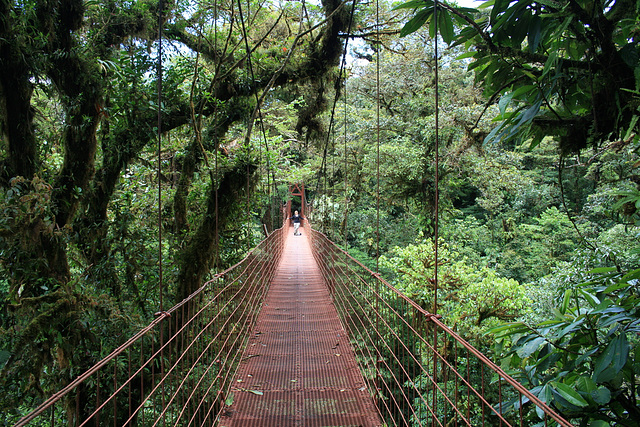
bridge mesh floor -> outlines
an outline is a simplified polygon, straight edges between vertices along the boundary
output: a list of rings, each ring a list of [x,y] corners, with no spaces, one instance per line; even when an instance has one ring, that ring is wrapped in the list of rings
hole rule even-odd
[[[306,235],[294,236],[289,232],[282,261],[268,293],[235,379],[233,402],[221,419],[220,425],[226,427],[265,426],[304,426],[378,426],[382,425],[359,370],[346,335],[314,259]]]

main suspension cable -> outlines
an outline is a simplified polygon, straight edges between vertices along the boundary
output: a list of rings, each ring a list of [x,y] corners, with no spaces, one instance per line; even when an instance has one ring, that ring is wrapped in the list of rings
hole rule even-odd
[[[380,241],[380,57],[381,46],[380,39],[380,29],[379,6],[379,1],[376,0],[376,85],[376,173],[377,177],[376,200],[376,273],[380,272],[379,271]]]
[[[348,211],[348,172],[347,174],[348,167],[347,144],[347,138],[348,132],[347,128],[348,124],[348,99],[347,82],[345,78],[344,95],[344,155],[343,154],[344,160],[344,200],[345,198],[344,219],[343,233],[344,241],[344,250],[348,251],[347,231]]]
[[[345,39],[345,44],[343,50],[341,65],[338,78],[335,85],[335,92],[334,101],[332,107],[329,125],[323,151],[323,156],[318,177],[316,184],[316,191],[317,191],[326,169],[326,161],[328,146],[331,136],[331,130],[335,121],[335,112],[340,92],[339,88],[343,78],[346,66],[346,57],[349,39],[351,36],[351,31],[354,13],[357,1],[353,0],[349,21],[347,33]]]
[[[250,184],[249,176],[250,170],[249,166],[250,144],[251,130],[253,123],[253,116],[248,124],[248,128],[244,143],[247,157],[246,162],[246,184],[245,188],[247,199],[247,208],[246,212],[247,218],[247,237],[246,241],[247,245],[247,252],[249,252],[251,247],[250,236],[250,226],[251,220],[250,211],[251,213],[250,204],[250,194],[249,196]],[[247,54],[246,58],[252,80],[255,88],[255,76],[254,76],[251,58],[251,51],[248,40],[248,37],[242,10],[241,0],[237,1],[239,11],[241,26]]]
[[[435,35],[434,39],[435,49],[435,65],[434,70],[435,92],[435,178],[434,225],[434,295],[433,314],[437,314],[438,291],[439,283],[438,278],[439,250],[438,252],[439,244],[438,240],[439,238],[439,83],[438,32],[439,28],[438,23],[438,14],[439,0],[434,0],[434,5]]]
[[[434,219],[434,280],[433,278],[434,290],[433,315],[437,315],[438,291],[439,284],[438,281],[438,269],[439,259],[438,249],[439,245],[438,241],[439,235],[439,173],[439,84],[438,61],[438,14],[439,0],[434,0],[434,12],[433,19],[435,20],[434,25],[434,46],[435,61],[434,68],[435,100],[435,172]],[[432,405],[434,408],[438,407],[438,402],[435,382],[432,387]],[[434,377],[438,377],[438,360],[434,356],[433,361],[433,373]],[[438,332],[437,328],[433,328],[433,344],[437,349],[438,339]],[[436,422],[435,416],[432,416],[432,423]]]
[[[157,107],[158,111],[157,120],[157,169],[158,191],[158,276],[160,314],[164,312],[163,293],[163,256],[162,233],[162,197],[161,164],[162,134],[162,90],[163,72],[162,51],[163,29],[163,0],[159,0],[158,7],[158,49],[157,72]],[[164,359],[164,350],[161,350],[160,357],[160,372],[164,373],[165,368]],[[160,344],[164,349],[164,328],[160,328]],[[165,386],[163,381],[162,386],[162,405],[165,406]],[[163,415],[163,427],[166,420]]]
[[[163,67],[162,58],[163,22],[163,0],[159,0],[158,7],[158,46],[157,69],[157,106],[158,110],[157,117],[157,164],[158,196],[158,268],[159,298],[160,312],[163,311],[163,257],[162,232],[162,197],[161,174],[161,159],[162,137],[162,96]]]

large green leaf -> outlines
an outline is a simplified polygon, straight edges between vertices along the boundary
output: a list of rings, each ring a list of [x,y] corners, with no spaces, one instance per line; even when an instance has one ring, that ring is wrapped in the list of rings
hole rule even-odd
[[[520,99],[523,95],[527,95],[527,98],[530,93],[535,93],[536,89],[538,88],[534,85],[522,85],[517,88],[517,89],[513,91],[513,97],[517,99]]]
[[[499,109],[501,116],[504,116],[507,107],[511,101],[512,97],[513,99],[514,92],[510,92],[510,93],[504,95],[500,97],[498,104]]]
[[[632,321],[638,318],[637,317],[631,316],[627,312],[620,308],[621,312],[615,315],[611,316],[602,316],[598,322],[598,326],[602,328],[606,328],[610,326],[615,324],[619,324],[626,321]]]
[[[620,280],[626,282],[634,279],[639,279],[640,277],[640,269],[635,269],[637,270],[633,270],[626,274]]]
[[[439,32],[444,42],[450,45],[454,37],[454,30],[453,21],[449,12],[439,7],[438,12],[438,20]]]
[[[601,301],[594,295],[582,289],[579,289],[579,292],[582,297],[586,300],[589,305],[593,308],[597,307],[600,303]]]
[[[457,60],[461,60],[469,58],[475,57],[476,53],[477,52],[472,51],[468,51],[460,55],[455,58]]]
[[[3,350],[0,350],[0,367],[2,367],[9,359],[11,355],[11,353],[7,351]]]
[[[609,403],[611,399],[611,392],[608,388],[604,387],[599,387],[599,388],[590,392],[591,397],[592,397],[597,404],[601,405],[605,405]]]
[[[532,17],[529,23],[528,34],[527,39],[528,37],[528,43],[529,51],[532,53],[536,52],[541,40],[542,34],[541,28],[542,26],[541,24],[542,22],[538,15]]]
[[[566,314],[568,306],[571,301],[571,298],[573,294],[572,289],[568,288],[570,289],[566,289],[564,295],[562,303],[559,310],[563,315]]]
[[[540,108],[542,104],[542,100],[539,100],[539,101],[533,104],[530,108],[523,112],[523,113],[520,118],[519,125],[522,125],[531,122],[538,114],[540,110]]]
[[[592,274],[598,274],[612,272],[616,272],[618,268],[614,267],[598,267],[600,268],[595,268],[588,271],[587,273]]]
[[[481,57],[476,59],[476,60],[469,64],[468,69],[470,71],[481,66],[485,65],[490,62],[491,62],[492,58],[485,56],[486,57]]]
[[[511,44],[512,46],[517,48],[521,46],[524,40],[528,35],[529,29],[531,25],[532,14],[529,10],[521,7],[516,7],[511,14],[509,25]]]
[[[417,12],[415,16],[408,21],[402,28],[400,33],[401,37],[406,36],[416,31],[423,26],[425,22],[429,19],[433,12],[433,8],[426,8]]]
[[[576,391],[570,386],[566,384],[560,382],[552,381],[550,384],[565,400],[571,404],[576,406],[583,407],[588,406],[588,402]]]
[[[555,67],[558,61],[558,52],[556,51],[552,51],[554,52],[551,52],[545,63],[542,74],[543,76],[548,74],[550,70],[551,69]]]
[[[512,334],[527,332],[531,331],[531,328],[522,322],[512,322],[510,323],[505,323],[497,326],[493,328],[488,329],[486,333],[494,335],[498,337],[503,336],[514,335]]]
[[[566,336],[566,335],[575,331],[579,329],[580,327],[585,321],[584,317],[582,317],[577,320],[569,324],[564,328],[557,333],[556,336],[558,338],[562,338]]]
[[[629,344],[625,334],[624,333],[620,333],[608,344],[606,348],[596,361],[592,377],[596,383],[601,383],[609,381],[615,377],[626,364],[629,352]]]
[[[528,342],[517,350],[517,354],[523,359],[528,357],[536,351],[537,351],[540,346],[546,341],[544,337],[536,337]]]
[[[397,5],[391,10],[409,9],[413,9],[424,8],[429,3],[425,0],[410,0],[410,1]],[[432,2],[428,2],[432,4],[434,3]]]
[[[540,392],[537,397],[544,403],[548,404],[552,401],[553,397],[551,388],[548,383],[541,388]],[[544,411],[540,407],[536,406],[536,413],[540,419],[545,419],[546,415]]]
[[[504,12],[505,8],[509,7],[510,1],[511,0],[495,0],[493,6],[491,10],[491,22],[494,23],[500,13]]]
[[[585,376],[580,376],[575,382],[577,388],[580,392],[591,393],[597,390],[598,388],[594,381],[589,377]]]

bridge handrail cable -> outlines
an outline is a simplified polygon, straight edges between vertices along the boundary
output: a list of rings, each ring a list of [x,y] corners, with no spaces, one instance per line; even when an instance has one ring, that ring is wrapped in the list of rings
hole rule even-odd
[[[384,365],[389,372],[384,373],[394,378],[399,395],[392,395],[389,384],[379,380],[375,388],[382,384],[387,390],[387,394],[378,407],[389,405],[389,401],[405,400],[404,410],[388,410],[407,423],[405,411],[409,411],[415,421],[419,417],[413,404],[416,398],[426,407],[436,424],[440,424],[436,406],[427,402],[429,394],[433,398],[436,392],[450,407],[448,414],[467,425],[473,425],[458,406],[460,396],[456,392],[453,398],[446,388],[447,380],[441,377],[450,375],[457,378],[455,387],[464,388],[467,393],[476,397],[483,410],[487,410],[507,425],[512,425],[503,410],[509,405],[517,407],[520,413],[520,425],[524,425],[522,407],[529,401],[550,419],[565,427],[572,425],[486,356],[440,320],[440,316],[431,313],[407,297],[397,289],[333,242],[322,232],[311,228],[314,256],[324,274],[346,330],[350,335],[352,343],[357,349],[360,341],[368,339],[369,345],[359,350],[363,360],[371,360],[378,356],[377,365]],[[499,397],[517,393],[519,397],[508,404],[501,402],[491,404],[484,381],[478,386],[473,385],[469,373],[465,375],[453,364],[459,360],[458,348],[477,359],[483,372],[487,369],[497,377]],[[388,337],[397,340],[396,349],[407,353],[403,355],[416,366],[420,375],[413,374],[397,359],[398,368],[394,371],[390,365],[394,362],[380,355],[386,350],[387,354],[393,354],[394,350],[388,342]],[[431,394],[413,391],[413,397],[409,398],[404,382],[416,388],[421,374],[425,376],[434,390]],[[429,357],[410,349],[411,344],[400,337],[403,332],[410,334],[413,343],[428,349]],[[436,360],[439,365],[430,372],[422,359]],[[455,348],[455,354],[452,362],[450,355],[440,353],[439,348]],[[417,328],[427,322],[433,325],[422,334]],[[366,379],[366,371],[380,368],[360,365]],[[443,334],[447,341],[439,342],[438,334]],[[390,323],[400,321],[404,330]],[[370,317],[363,320],[357,313],[364,313]],[[357,327],[349,327],[356,317],[358,322]],[[383,293],[394,296],[397,300],[383,297]],[[406,315],[411,309],[418,317]],[[393,314],[390,321],[383,313]],[[513,391],[502,390],[508,385]],[[397,307],[404,307],[404,315],[400,311]],[[376,349],[377,355],[372,354],[372,348]],[[369,277],[374,279],[374,283],[369,283]],[[383,350],[377,349],[381,345]]]
[[[218,347],[216,355],[208,361],[207,366],[195,385],[199,386],[216,364],[218,372],[202,393],[196,409],[187,416],[191,425],[199,413],[206,396],[215,388],[216,399],[206,410],[207,417],[214,409],[219,412],[244,346],[271,278],[277,268],[283,248],[283,231],[288,222],[284,220],[282,228],[275,230],[246,255],[241,261],[219,273],[170,309],[156,313],[156,318],[94,365],[51,396],[31,412],[19,420],[15,426],[25,426],[37,419],[43,419],[45,411],[51,409],[51,425],[58,425],[53,422],[54,417],[60,417],[65,410],[61,408],[61,404],[68,409],[73,405],[61,402],[65,397],[69,398],[76,390],[76,396],[81,395],[80,388],[90,388],[88,381],[93,378],[95,401],[94,408],[80,420],[83,409],[76,403],[75,414],[69,415],[72,425],[82,426],[93,420],[99,420],[101,414],[111,402],[114,406],[113,414],[102,415],[102,419],[107,416],[124,421],[122,425],[127,425],[142,413],[150,412],[145,406],[150,399],[156,398],[162,401],[162,408],[156,415],[156,422],[168,417],[174,419],[177,426],[189,407],[184,403],[178,413],[167,416],[170,404],[178,398],[178,391],[183,390],[188,377],[197,369],[198,363],[208,356],[214,345]],[[121,396],[128,388],[128,402],[132,404],[132,389],[137,379],[143,384],[147,379],[153,383],[149,392],[140,389],[138,401],[124,415],[118,414]],[[110,394],[100,399],[100,383],[105,381],[100,376],[109,375],[113,364],[113,382]],[[144,347],[151,347],[150,356],[132,368],[132,355],[136,346],[140,346],[140,356]],[[120,380],[116,379],[118,360],[128,352],[129,372]],[[161,378],[155,378],[159,357],[172,361],[160,372]],[[158,394],[170,382],[174,391],[168,399],[158,398]],[[167,336],[156,350],[154,340],[159,335],[162,327]],[[180,366],[184,377],[177,380],[171,376]],[[198,391],[197,387],[187,391],[190,398]],[[215,289],[218,282],[224,282],[219,290]],[[201,341],[206,343],[203,348],[197,348]],[[205,334],[208,339],[201,340]],[[145,344],[145,339],[152,341]],[[152,406],[159,406],[157,401]]]

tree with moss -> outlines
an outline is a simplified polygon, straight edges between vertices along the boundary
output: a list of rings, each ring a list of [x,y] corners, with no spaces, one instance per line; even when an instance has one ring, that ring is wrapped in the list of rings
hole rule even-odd
[[[0,409],[11,420],[101,358],[101,349],[113,348],[158,310],[161,291],[170,303],[180,301],[203,283],[213,267],[224,267],[251,246],[259,234],[242,233],[263,217],[269,206],[255,206],[253,215],[246,203],[260,189],[271,203],[274,169],[269,144],[285,132],[260,125],[265,105],[301,100],[289,114],[296,119],[292,131],[298,140],[313,139],[321,129],[316,117],[326,106],[326,92],[333,84],[350,15],[346,4],[330,0],[314,5],[288,2],[282,5],[221,1],[211,5],[176,2],[136,1],[85,2],[76,0],[5,2],[0,2],[0,178],[2,219],[0,223],[1,314],[0,361]],[[157,262],[159,255],[157,223],[164,233],[162,249],[166,261],[165,282],[160,284]],[[158,131],[162,144],[157,152]],[[160,197],[163,211],[157,212]]]

